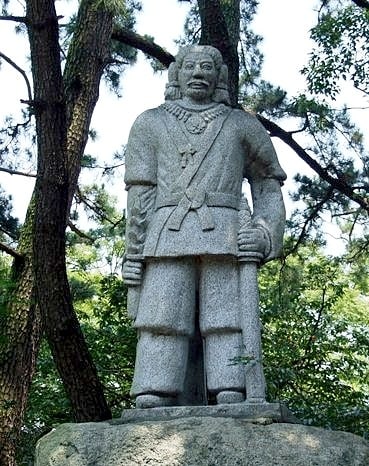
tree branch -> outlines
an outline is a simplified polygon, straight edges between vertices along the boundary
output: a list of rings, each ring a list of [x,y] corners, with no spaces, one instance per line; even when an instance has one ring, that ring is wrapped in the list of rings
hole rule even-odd
[[[312,223],[319,213],[319,212],[323,207],[326,202],[330,199],[333,193],[334,189],[331,185],[323,198],[315,205],[310,213],[305,220],[302,228],[298,238],[296,242],[293,246],[292,249],[287,252],[286,256],[295,253],[298,249],[300,245],[304,240],[306,238],[309,224]]]
[[[25,71],[21,68],[12,60],[7,56],[1,52],[0,53],[0,57],[4,60],[22,75],[26,83],[28,95],[29,100],[32,101],[32,93],[31,86],[29,80]]]
[[[89,209],[93,212],[102,220],[104,220],[111,224],[114,228],[119,222],[115,222],[107,216],[99,206],[93,201],[87,198],[81,191],[79,187],[78,186],[75,195],[77,202],[82,203]]]
[[[270,134],[273,137],[277,137],[285,143],[311,168],[318,174],[320,178],[330,184],[335,189],[345,195],[353,201],[360,205],[365,211],[369,213],[369,200],[356,193],[353,188],[342,179],[336,178],[330,175],[327,170],[323,167],[306,152],[293,138],[290,133],[284,130],[276,124],[257,113],[257,117]]]
[[[89,243],[93,244],[95,241],[95,239],[88,235],[84,232],[77,228],[77,227],[75,224],[74,225],[70,219],[67,223],[67,225],[70,229],[72,231],[78,235],[80,237],[87,240]]]
[[[2,251],[6,253],[11,256],[18,261],[22,260],[23,261],[24,259],[25,258],[14,249],[7,245],[1,242],[0,243],[0,251]]]
[[[160,63],[166,67],[169,67],[170,63],[174,61],[174,57],[168,52],[153,41],[147,38],[129,30],[122,28],[114,27],[112,35],[112,39],[130,46],[135,48],[152,57],[157,59]]]
[[[0,168],[0,172],[5,172],[11,175],[18,175],[28,177],[36,178],[38,176],[35,174],[22,172],[14,170],[1,167]]]
[[[121,162],[121,163],[113,165],[104,165],[106,166],[91,164],[83,164],[82,162],[82,168],[96,169],[100,169],[103,171],[103,175],[104,175],[112,171],[117,168],[121,167],[125,165],[125,162]]]
[[[27,24],[28,20],[24,15],[24,17],[20,16],[6,15],[4,16],[0,16],[0,20],[9,21],[18,22],[22,23]]]

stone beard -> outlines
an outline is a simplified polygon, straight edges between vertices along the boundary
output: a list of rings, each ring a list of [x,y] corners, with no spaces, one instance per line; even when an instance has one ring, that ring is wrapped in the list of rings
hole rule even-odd
[[[241,402],[254,396],[246,392],[247,378],[244,365],[230,365],[231,360],[245,355],[245,342],[251,339],[259,345],[261,331],[250,322],[246,329],[243,317],[256,296],[245,296],[245,289],[250,290],[250,282],[256,282],[256,275],[252,276],[242,264],[245,257],[255,264],[273,259],[280,254],[285,220],[284,206],[280,187],[285,178],[268,134],[253,115],[229,106],[226,86],[227,70],[218,51],[210,46],[196,46],[181,50],[169,71],[166,102],[157,108],[146,111],[138,117],[132,128],[127,146],[125,180],[128,192],[128,205],[126,243],[126,258],[123,275],[129,288],[129,311],[134,318],[139,337],[134,378],[131,392],[136,398],[136,406],[141,408],[181,404],[206,404],[209,399],[217,403]],[[242,194],[242,185],[245,179],[250,185],[253,208],[252,214]],[[259,401],[266,397],[261,374],[257,396]]]

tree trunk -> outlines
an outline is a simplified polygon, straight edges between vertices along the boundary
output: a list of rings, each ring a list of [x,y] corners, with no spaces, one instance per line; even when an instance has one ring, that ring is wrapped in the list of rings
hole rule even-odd
[[[111,417],[92,361],[72,307],[65,266],[65,225],[80,169],[80,161],[86,144],[91,116],[98,97],[98,87],[108,51],[113,14],[93,7],[93,1],[86,0],[81,2],[75,37],[68,55],[65,76],[67,95],[65,99],[60,67],[57,18],[51,1],[29,0],[27,4],[27,16],[32,53],[32,62],[35,87],[34,107],[37,127],[39,176],[33,199],[37,199],[37,220],[35,216],[35,203],[31,201],[21,234],[18,251],[24,261],[15,260],[13,267],[14,287],[8,301],[5,316],[1,318],[0,353],[0,465],[14,466],[16,446],[23,419],[41,336],[41,319],[36,299],[33,249],[36,254],[37,294],[48,338],[56,364],[71,400],[76,420],[103,420]]]
[[[18,436],[22,423],[26,406],[28,394],[34,370],[41,334],[41,319],[35,303],[32,258],[32,227],[34,212],[34,205],[31,201],[25,223],[21,233],[18,251],[24,260],[15,259],[12,268],[12,279],[14,286],[8,298],[5,313],[1,320],[0,345],[0,465],[15,466],[15,455]]]
[[[239,71],[239,60],[237,46],[238,48],[240,21],[240,0],[198,0],[201,23],[201,33],[200,44],[207,45],[211,45],[219,49],[223,56],[224,62],[227,64],[229,73],[228,80],[231,105],[235,107],[238,105]]]
[[[99,63],[99,69],[86,69],[79,59],[79,46],[84,49],[90,60],[94,52],[82,41],[75,39],[72,43],[68,58],[73,61],[78,69],[78,75],[73,75],[74,81],[68,90],[70,95],[65,98],[63,81],[60,63],[57,19],[53,0],[37,0],[29,3],[28,15],[29,21],[29,31],[36,112],[36,127],[38,147],[38,173],[35,190],[36,205],[33,249],[37,300],[43,320],[45,332],[58,370],[72,405],[74,416],[77,421],[96,421],[111,418],[111,413],[107,405],[97,373],[83,336],[78,320],[74,312],[67,276],[65,257],[65,232],[70,203],[78,178],[81,157],[86,143],[91,116],[97,99],[96,94],[89,93],[88,111],[84,112],[76,105],[84,85],[81,74],[86,74],[89,80],[97,80],[89,74],[95,72],[99,83],[104,62]],[[95,21],[93,32],[91,23],[80,22],[79,27],[88,30],[88,37],[97,34]],[[93,10],[91,1],[86,1],[81,6],[80,18],[87,19],[85,14],[89,7]],[[75,103],[70,113],[70,127],[67,131],[67,104]],[[71,157],[68,149],[71,145],[75,150]],[[81,34],[77,24],[77,37]],[[109,36],[111,32],[111,14]]]
[[[91,118],[99,95],[99,87],[103,71],[110,57],[110,46],[113,23],[113,14],[101,8],[94,7],[95,0],[81,0],[76,26],[76,30],[69,50],[64,73],[64,82],[66,98],[67,120],[67,148],[69,179],[69,196],[68,213],[76,188],[81,166],[81,160],[87,141]]]

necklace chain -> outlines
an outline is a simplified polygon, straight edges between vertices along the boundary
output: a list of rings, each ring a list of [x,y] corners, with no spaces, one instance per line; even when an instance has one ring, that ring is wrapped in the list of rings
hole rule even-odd
[[[166,102],[161,106],[168,112],[176,117],[179,121],[183,121],[186,128],[190,133],[195,134],[200,134],[204,132],[210,122],[225,112],[226,106],[221,104],[211,108],[203,110],[187,110],[179,105],[175,103],[171,102]]]

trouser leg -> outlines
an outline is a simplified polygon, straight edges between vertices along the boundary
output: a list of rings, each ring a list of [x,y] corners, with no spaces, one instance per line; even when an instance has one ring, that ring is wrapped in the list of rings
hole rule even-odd
[[[245,382],[244,369],[242,364],[234,364],[242,353],[242,343],[241,332],[236,333],[210,334],[206,336],[205,341],[206,376],[208,392],[216,394],[225,391],[230,391],[244,394],[245,388]],[[234,396],[235,401],[242,401],[243,395],[238,397]]]
[[[150,393],[162,396],[173,397],[180,393],[183,387],[188,351],[188,336],[163,335],[150,333],[141,330],[137,346],[135,372],[131,392],[133,396]]]
[[[242,355],[242,336],[239,315],[240,310],[239,295],[239,271],[237,261],[230,257],[209,257],[204,259],[201,267],[200,284],[200,328],[205,341],[206,378],[208,391],[214,394],[219,394],[225,391],[229,392],[229,396],[217,398],[218,402],[238,402],[244,400],[245,388],[245,379],[244,368],[242,364],[231,364]]]
[[[139,336],[137,347],[135,371],[131,392],[132,396],[139,396],[146,395],[164,397],[174,397],[183,391],[188,354],[188,341],[194,330],[195,298],[195,269],[192,259],[168,259],[154,260],[148,263],[145,271],[137,317],[135,324],[138,330]],[[161,406],[161,402],[158,400],[153,405]]]

